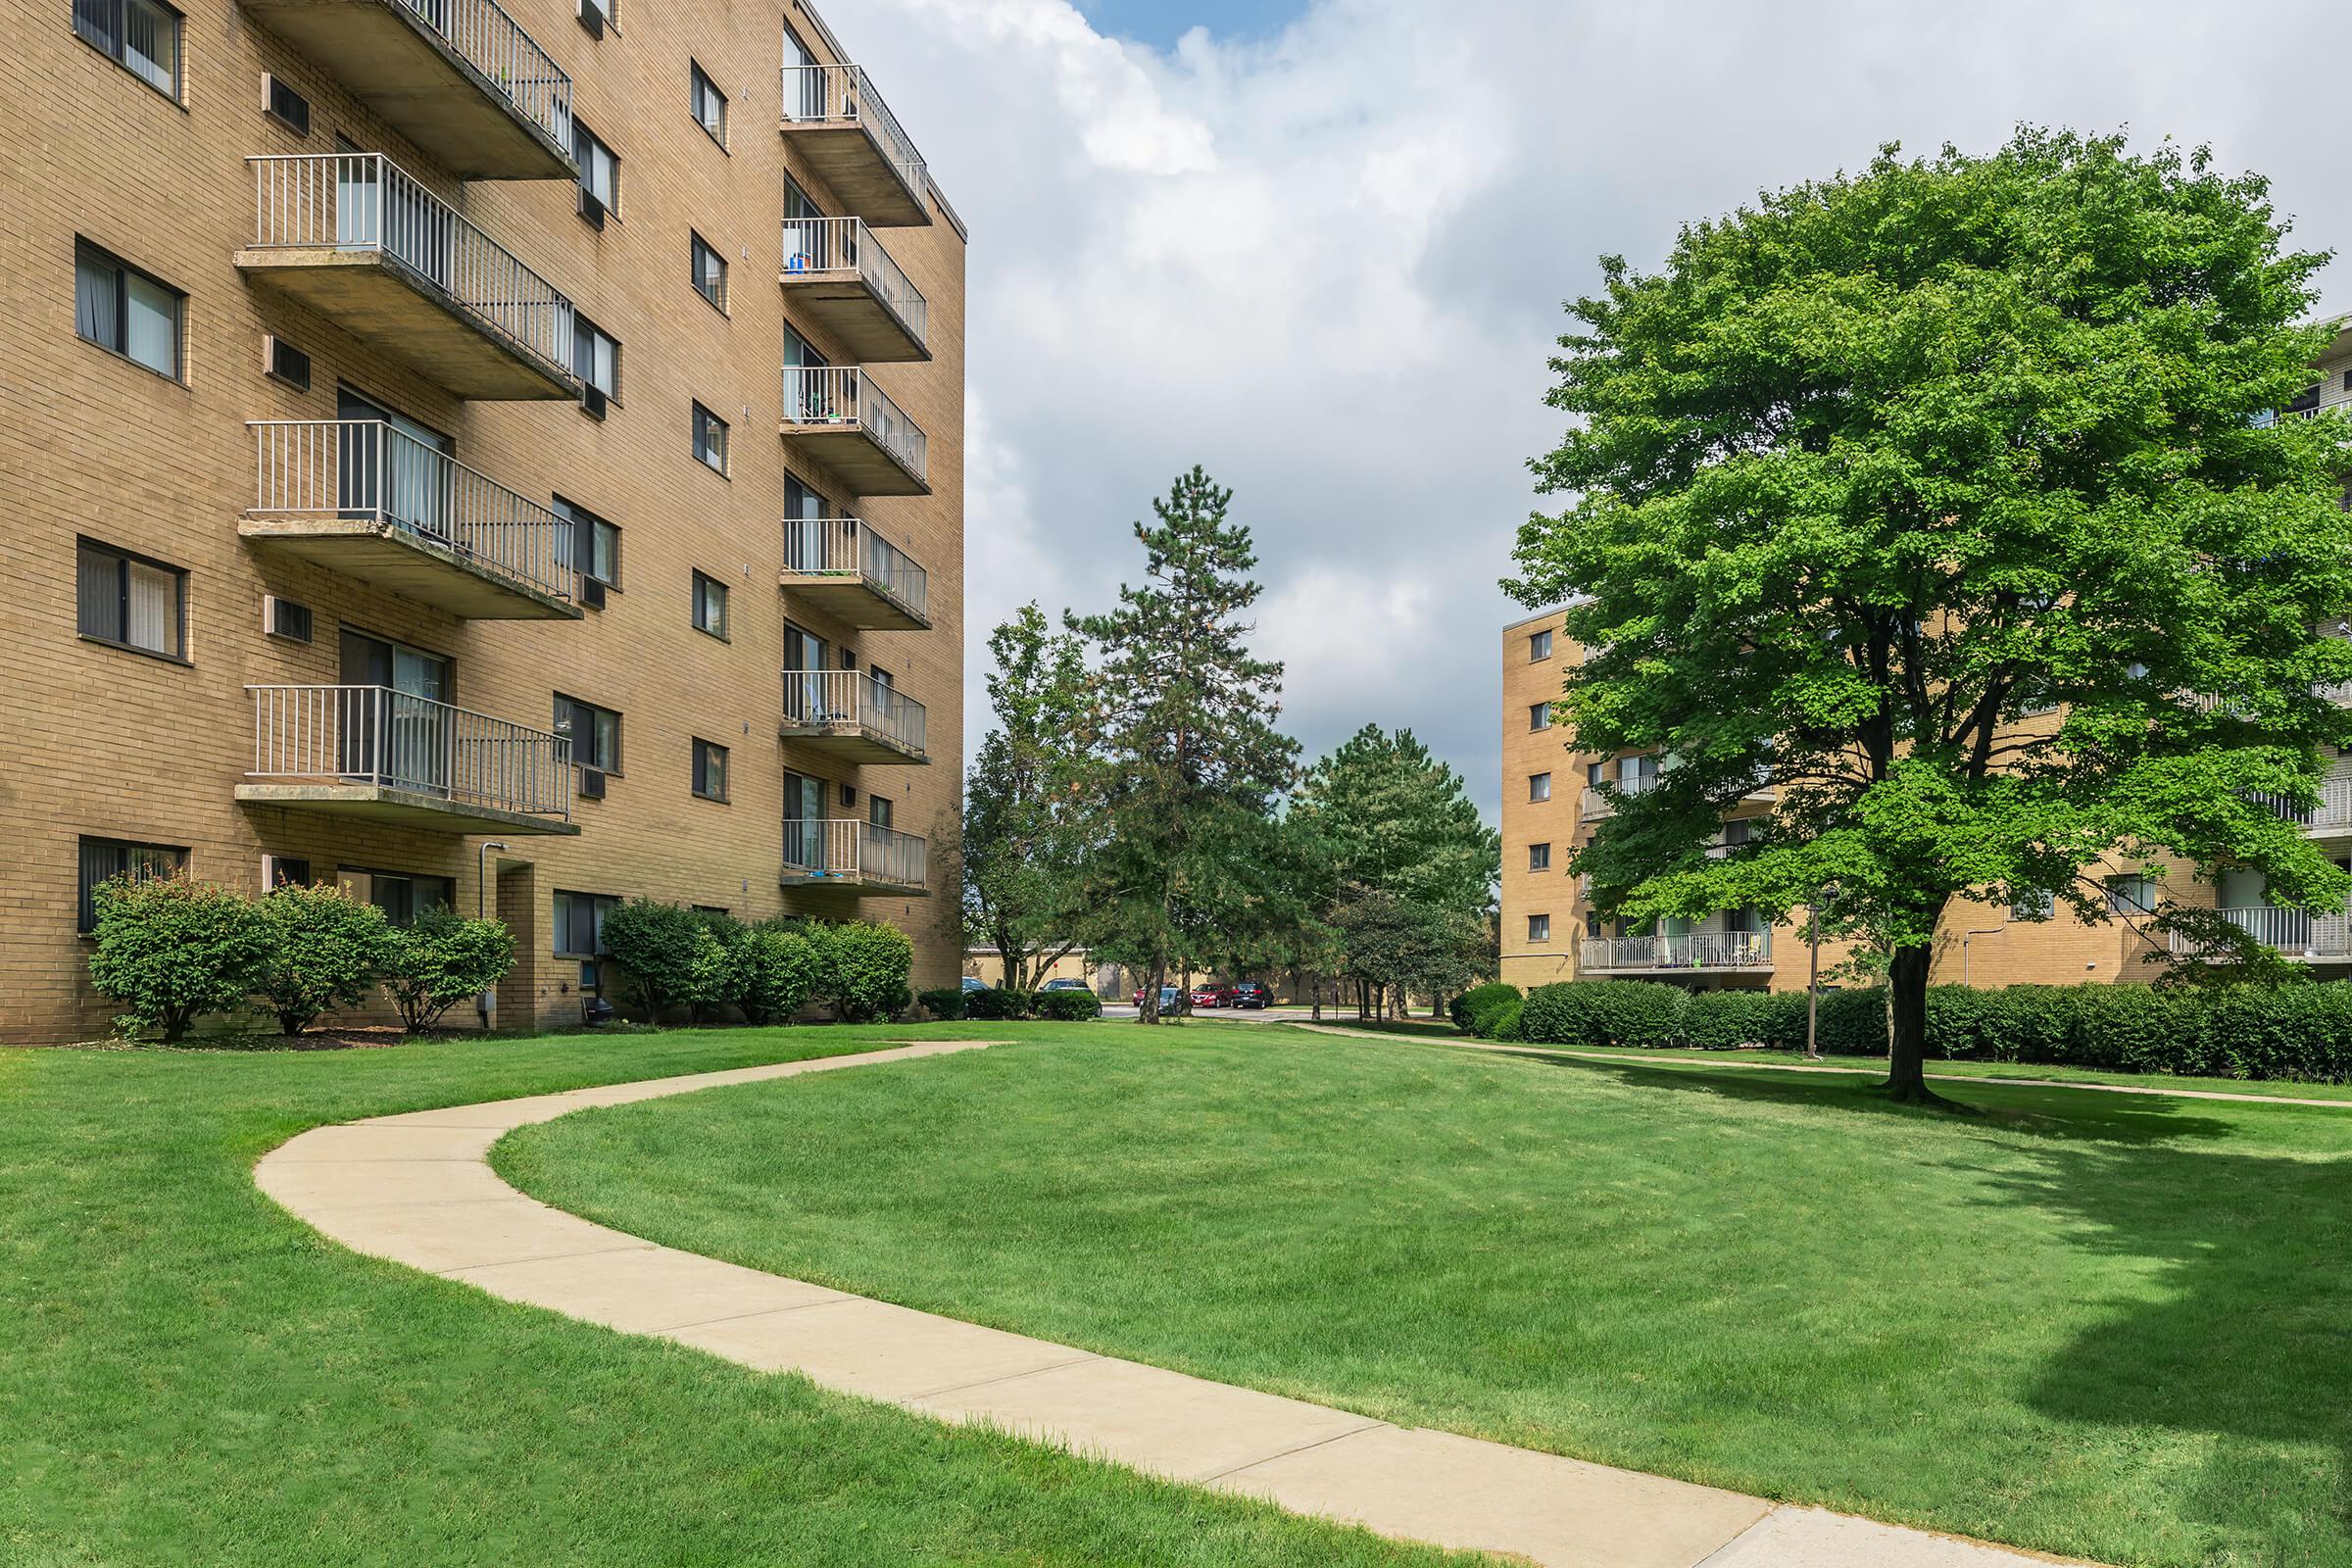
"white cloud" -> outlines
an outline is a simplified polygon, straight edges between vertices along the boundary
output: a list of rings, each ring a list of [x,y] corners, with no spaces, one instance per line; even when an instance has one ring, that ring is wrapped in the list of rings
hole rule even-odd
[[[1494,586],[1534,496],[1525,461],[1556,441],[1560,419],[1542,403],[1561,300],[1593,287],[1604,251],[1654,265],[1682,220],[1723,213],[1764,188],[1865,163],[1882,140],[1989,148],[2020,119],[2213,142],[2223,165],[2270,171],[2306,245],[2352,236],[2352,206],[2328,139],[2279,105],[2331,102],[2352,13],[2323,3],[2274,5],[2259,25],[2182,1],[2056,5],[2007,0],[1938,12],[1854,0],[1762,8],[1700,0],[1670,9],[1605,4],[1322,0],[1273,37],[1239,45],[1188,31],[1171,54],[1104,39],[1060,0],[834,0],[832,22],[879,81],[972,230],[967,319],[971,389],[967,613],[974,662],[992,625],[1022,600],[1103,606],[1138,560],[1126,527],[1193,461],[1232,487],[1263,557],[1265,649],[1288,660],[1287,720],[1314,754],[1370,720],[1414,727],[1494,804],[1500,624],[1516,612]]]

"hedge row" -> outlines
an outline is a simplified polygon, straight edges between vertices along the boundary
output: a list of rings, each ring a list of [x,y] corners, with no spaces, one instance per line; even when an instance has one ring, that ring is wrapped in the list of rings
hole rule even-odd
[[[1928,1054],[1940,1059],[2074,1065],[2142,1073],[2352,1083],[2352,981],[2268,987],[2239,987],[2208,995],[2159,992],[2133,985],[2015,986],[1998,989],[1934,985],[1927,993]],[[1588,1047],[1803,1049],[1807,1004],[1803,993],[1685,990],[1659,981],[1608,980],[1558,983],[1529,994],[1518,1020],[1519,1035],[1531,1042]],[[1825,1054],[1884,1055],[1887,1048],[1886,992],[1877,987],[1822,994],[1816,1038]]]
[[[733,1007],[754,1024],[787,1021],[811,1001],[826,1005],[839,1021],[860,1023],[893,1017],[910,1006],[911,943],[904,933],[888,925],[858,920],[831,923],[776,918],[748,924],[726,913],[633,898],[608,913],[601,934],[606,950],[626,977],[635,1005],[649,1022],[682,1006],[691,1022],[702,1023],[713,1008]]]

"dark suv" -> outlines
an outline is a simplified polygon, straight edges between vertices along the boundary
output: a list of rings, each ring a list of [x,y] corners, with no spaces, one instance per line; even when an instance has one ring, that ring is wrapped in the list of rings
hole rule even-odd
[[[1265,1009],[1273,1003],[1272,992],[1262,984],[1245,981],[1229,988],[1231,995],[1226,1004],[1238,1008]]]

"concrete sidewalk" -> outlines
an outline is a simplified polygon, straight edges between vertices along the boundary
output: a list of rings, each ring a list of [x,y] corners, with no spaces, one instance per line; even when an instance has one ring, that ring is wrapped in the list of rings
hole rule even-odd
[[[1357,1522],[1388,1536],[1509,1554],[1550,1568],[2024,1568],[2046,1558],[1439,1432],[1414,1429],[928,1314],[654,1245],[549,1207],[511,1189],[487,1165],[489,1147],[508,1131],[587,1107],[983,1048],[984,1042],[935,1042],[856,1054],[662,1079],[389,1116],[304,1132],[262,1158],[255,1171],[259,1187],[292,1213],[350,1248],[624,1332],[662,1337],[762,1370],[795,1370],[829,1388],[900,1404],[953,1422],[982,1422],[1176,1480],[1263,1496],[1293,1510]]]

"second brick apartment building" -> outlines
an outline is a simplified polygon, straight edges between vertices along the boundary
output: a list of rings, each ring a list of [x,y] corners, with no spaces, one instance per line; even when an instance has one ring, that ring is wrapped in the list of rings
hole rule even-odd
[[[1658,757],[1581,752],[1556,709],[1565,670],[1581,657],[1555,608],[1507,625],[1501,635],[1502,702],[1500,749],[1502,778],[1501,979],[1524,988],[1579,978],[1648,977],[1696,986],[1804,990],[1811,959],[1803,910],[1777,924],[1750,910],[1718,910],[1699,920],[1644,924],[1601,919],[1566,864],[1612,808],[1600,785],[1635,793],[1657,776]],[[2160,893],[2149,878],[2119,870],[2105,879],[2109,919],[2090,923],[2054,900],[2029,910],[1979,904],[1956,905],[1935,943],[1932,980],[1977,984],[2149,982],[2172,954],[2147,932],[2146,917]],[[2326,978],[2352,976],[2352,912],[2319,915],[2270,905],[2260,873],[2224,867],[2199,880],[2187,865],[2174,865],[2165,879],[2162,897],[2221,908],[2233,924]],[[2332,761],[2317,809],[2295,812],[2305,832],[2352,858],[2352,758]],[[2352,405],[2352,326],[2345,327],[2318,363],[2314,387],[2278,417],[2304,417]],[[1746,819],[1770,810],[1770,796],[1758,793],[1727,815],[1722,841],[1738,843]],[[1823,943],[1820,962],[1833,969],[1848,955],[1840,944]]]
[[[401,919],[437,902],[505,918],[520,955],[496,1003],[501,1025],[575,1023],[599,987],[602,912],[631,895],[731,910],[887,919],[915,939],[917,986],[956,980],[961,632],[964,229],[879,91],[807,4],[563,0],[32,0],[9,8],[0,180],[0,449],[9,481],[0,494],[0,1039],[87,1038],[112,1010],[86,982],[88,889],[113,872],[174,866],[257,893],[282,879],[343,880]]]

